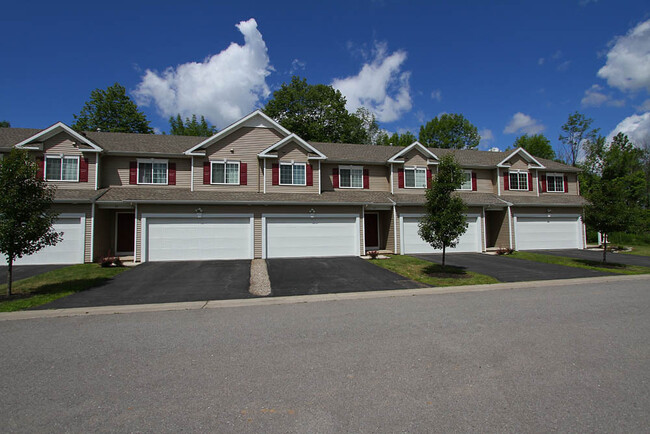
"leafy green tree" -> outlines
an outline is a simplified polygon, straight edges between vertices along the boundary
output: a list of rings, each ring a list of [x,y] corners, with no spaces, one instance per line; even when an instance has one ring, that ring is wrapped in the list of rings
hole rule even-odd
[[[1,121],[0,122],[0,128],[7,128],[11,127],[10,122],[5,120]]]
[[[179,113],[176,117],[169,117],[170,131],[170,135],[193,136],[197,136],[208,137],[213,135],[218,131],[216,127],[208,123],[202,115],[199,121],[194,113],[191,118],[187,117],[184,122]]]
[[[98,130],[112,132],[141,133],[152,134],[153,131],[144,113],[140,111],[135,103],[126,93],[126,89],[117,82],[105,90],[96,89],[91,92],[90,100],[86,102],[79,115],[74,115],[76,122],[71,126],[78,131],[93,131]]]
[[[410,145],[418,139],[409,131],[404,132],[406,133],[400,134],[396,132],[389,136],[386,134],[379,140],[377,144],[381,145],[390,146],[398,146],[405,147]]]
[[[347,111],[345,107],[346,103],[345,97],[337,90],[330,86],[321,84],[311,85],[303,78],[294,75],[289,84],[283,83],[280,89],[276,90],[264,108],[264,112],[290,131],[296,134],[305,140],[314,141],[342,143],[369,143],[370,139],[361,119]]]
[[[557,157],[551,145],[549,140],[542,134],[538,134],[530,136],[525,134],[516,139],[514,143],[514,148],[523,148],[532,155],[536,157],[553,160]]]
[[[566,164],[576,166],[582,154],[581,153],[584,148],[597,139],[599,129],[592,129],[591,127],[593,120],[576,111],[570,115],[566,123],[561,128],[564,133],[559,135],[559,140],[563,143],[562,158]]]
[[[375,115],[366,108],[361,106],[354,115],[361,120],[362,125],[366,132],[366,136],[364,144],[368,144],[377,145],[387,135],[379,126]]]
[[[436,249],[442,249],[442,266],[445,266],[446,247],[455,247],[459,241],[459,237],[467,231],[467,223],[465,214],[467,207],[460,197],[452,194],[461,187],[463,176],[462,168],[454,159],[453,154],[447,154],[442,157],[438,166],[438,173],[431,181],[431,186],[426,191],[425,215],[421,219],[419,223],[419,236]]]
[[[61,239],[61,235],[53,230],[52,225],[58,215],[51,208],[54,195],[54,188],[46,185],[45,181],[37,177],[37,165],[30,158],[26,151],[13,149],[0,163],[0,251],[5,257],[8,265],[7,274],[7,296],[12,295],[12,280],[13,264],[16,259],[32,254],[47,246],[56,244]]]
[[[461,114],[443,114],[428,122],[420,128],[419,136],[419,140],[424,146],[450,149],[476,149],[480,141],[480,136],[476,127],[472,124]]]

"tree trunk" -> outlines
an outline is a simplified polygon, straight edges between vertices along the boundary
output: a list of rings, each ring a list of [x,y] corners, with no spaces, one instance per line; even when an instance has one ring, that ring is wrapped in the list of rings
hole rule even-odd
[[[445,266],[445,255],[446,247],[443,243],[442,256],[442,267],[444,270]]]
[[[13,258],[9,258],[7,270],[7,296],[11,296],[12,294],[12,278]]]
[[[603,261],[601,262],[605,263],[606,261],[607,245],[607,241],[606,236],[603,241]]]

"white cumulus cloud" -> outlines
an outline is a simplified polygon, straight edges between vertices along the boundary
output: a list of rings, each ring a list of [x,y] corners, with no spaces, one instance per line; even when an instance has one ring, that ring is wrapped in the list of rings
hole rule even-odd
[[[598,76],[606,80],[609,85],[624,91],[632,91],[642,89],[650,90],[650,19],[638,24],[625,35],[615,38],[610,44],[611,48],[607,54],[606,64],[598,72]]]
[[[349,111],[354,112],[360,107],[365,107],[376,115],[378,121],[385,122],[395,121],[412,108],[412,101],[410,93],[410,71],[402,71],[402,66],[407,57],[407,53],[401,50],[388,54],[385,44],[376,44],[374,58],[369,62],[364,64],[357,75],[334,79],[331,85],[340,91],[346,98],[347,102],[346,107]]]
[[[628,117],[621,121],[608,135],[608,143],[617,133],[622,132],[627,135],[630,140],[638,146],[645,144],[650,144],[650,111],[639,115],[635,114]]]
[[[508,134],[521,133],[519,132],[532,135],[540,133],[545,129],[545,126],[538,121],[530,116],[520,112],[516,112],[513,116],[509,123],[508,123],[504,129],[504,133]]]
[[[211,56],[200,62],[191,62],[168,68],[161,73],[147,69],[134,93],[137,103],[145,106],[153,104],[163,116],[172,116],[179,113],[185,117],[193,114],[202,115],[212,123],[221,128],[240,118],[257,107],[262,99],[267,97],[270,92],[265,80],[274,68],[270,65],[266,45],[257,27],[257,22],[252,18],[235,25],[244,37],[244,46],[234,42],[219,53]]]
[[[625,100],[621,99],[616,100],[609,94],[604,93],[602,86],[595,84],[585,91],[585,94],[581,101],[582,106],[587,107],[598,107],[604,104],[611,106],[620,107],[625,105]]]

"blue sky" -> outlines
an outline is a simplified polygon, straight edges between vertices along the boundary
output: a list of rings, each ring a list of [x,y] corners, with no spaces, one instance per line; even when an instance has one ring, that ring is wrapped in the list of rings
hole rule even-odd
[[[577,110],[594,119],[594,125],[607,134],[618,128],[640,141],[650,138],[650,4],[646,1],[571,0],[538,2],[451,2],[347,1],[326,2],[198,2],[137,1],[89,2],[14,2],[4,6],[0,27],[3,54],[0,61],[0,120],[9,120],[14,127],[43,128],[59,120],[71,124],[94,88],[105,88],[117,81],[126,87],[158,131],[168,131],[169,113],[203,114],[220,128],[263,104],[271,93],[295,73],[305,77],[311,83],[333,84],[345,94],[352,110],[361,104],[376,113],[382,127],[391,132],[410,130],[417,134],[420,125],[441,113],[461,113],[482,131],[482,148],[506,148],[522,133],[543,132],[557,148],[560,128],[570,113]]]

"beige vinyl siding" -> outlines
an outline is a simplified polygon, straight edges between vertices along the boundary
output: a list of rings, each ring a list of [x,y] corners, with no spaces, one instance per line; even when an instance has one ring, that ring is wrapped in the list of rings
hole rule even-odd
[[[390,191],[390,176],[389,167],[385,165],[373,165],[349,164],[352,166],[359,166],[368,171],[369,179],[369,191]],[[341,166],[348,166],[348,164],[328,164],[322,163],[321,166],[322,191],[346,191],[350,190],[354,191],[363,189],[349,188],[340,188],[334,189],[333,184],[333,169],[338,168]]]
[[[148,157],[143,157],[105,156],[101,158],[101,168],[100,173],[101,177],[100,188],[114,186],[129,186],[130,174],[130,162],[137,162],[138,159],[148,159]],[[191,172],[191,161],[189,157],[186,158],[158,158],[161,160],[167,160],[168,163],[176,163],[176,183],[174,186],[170,185],[145,185],[135,184],[132,186],[137,186],[142,188],[173,187],[190,190]]]
[[[209,146],[206,150],[206,158],[194,156],[194,191],[212,190],[217,191],[261,191],[262,184],[260,179],[263,175],[257,155],[262,151],[282,139],[282,135],[274,129],[264,128],[242,127],[228,136]],[[226,159],[247,164],[247,185],[223,185],[203,184],[203,170],[204,161]]]
[[[319,193],[319,187],[318,182],[320,175],[318,160],[307,161],[307,154],[293,150],[293,152],[279,160],[275,159],[269,159],[265,160],[266,168],[266,193]],[[272,166],[281,162],[287,162],[292,160],[299,162],[304,162],[312,165],[313,175],[313,186],[289,185],[272,185]],[[300,153],[302,158],[297,158]]]
[[[495,178],[493,174],[496,171],[492,170],[476,169],[471,169],[472,172],[476,173],[477,185],[477,192],[482,193],[496,193],[496,187],[493,181]]]
[[[44,156],[64,155],[67,156],[77,156],[88,159],[88,182],[48,181],[48,184],[56,185],[59,189],[95,189],[95,184],[96,162],[97,154],[93,152],[81,152],[89,148],[87,145],[79,144],[70,136],[66,133],[60,133],[43,142]]]
[[[508,248],[510,244],[508,216],[507,209],[501,212],[495,211],[491,212],[487,211],[486,216],[489,220],[490,225],[488,230],[496,230],[497,234],[496,238],[494,242],[494,247],[501,248]]]
[[[84,214],[85,218],[84,257],[84,262],[92,262],[93,256],[91,249],[92,241],[91,237],[93,224],[92,217],[92,210],[90,204],[54,204],[53,209],[59,214]]]
[[[395,223],[393,217],[393,213],[392,209],[384,214],[385,219],[388,223],[387,229],[384,225],[387,235],[385,249],[389,251],[394,253],[398,253],[395,248],[395,236],[396,236],[394,228],[395,228]]]
[[[510,168],[514,170],[528,171],[528,162],[518,155],[514,155],[508,162],[511,164]]]
[[[134,262],[142,262],[142,216],[143,211],[139,205],[136,209],[136,214],[135,216],[136,220],[135,237],[136,235],[135,248],[136,252],[135,253]],[[164,213],[166,209],[171,208],[167,206],[159,206],[157,208],[159,213]]]

